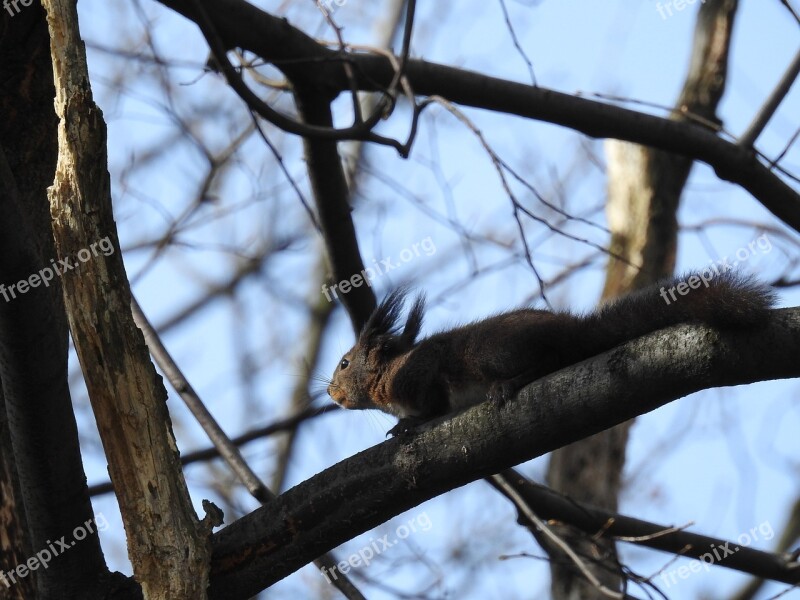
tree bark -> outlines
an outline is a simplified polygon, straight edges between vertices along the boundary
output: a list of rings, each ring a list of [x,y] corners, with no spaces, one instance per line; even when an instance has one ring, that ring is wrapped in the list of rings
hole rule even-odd
[[[54,86],[45,13],[37,3],[13,17],[0,10],[0,115],[0,248],[0,370],[2,409],[2,515],[4,537],[1,569],[0,594],[30,598],[91,598],[109,577],[95,528],[66,552],[48,557],[53,541],[94,520],[78,443],[78,433],[67,381],[68,333],[59,279],[27,289],[19,284],[38,272],[55,255],[46,189],[52,182],[56,161],[56,117],[53,106]]]
[[[539,380],[524,388],[518,397],[501,408],[485,402],[454,417],[435,420],[416,433],[382,443],[336,465],[294,487],[270,503],[226,527],[213,537],[211,599],[245,599],[302,567],[318,555],[439,494],[513,466],[633,418],[700,389],[749,383],[759,380],[795,377],[800,373],[800,308],[775,310],[767,326],[746,332],[723,332],[702,326],[682,325],[653,333]]]
[[[75,0],[45,0],[50,34],[58,118],[58,159],[55,180],[49,194],[58,259],[80,266],[71,270],[61,261],[65,305],[76,351],[82,368],[127,533],[129,556],[146,599],[194,600],[206,597],[210,524],[198,522],[185,483],[166,405],[166,392],[148,354],[141,331],[135,326],[130,309],[130,291],[120,252],[112,210],[106,150],[106,130],[102,115],[92,98],[83,45],[79,34]]]
[[[608,194],[607,215],[612,234],[606,280],[602,300],[608,300],[649,285],[674,272],[678,229],[677,214],[680,198],[693,163],[690,158],[615,140],[608,140],[607,145],[608,173]],[[553,488],[577,500],[617,511],[629,434],[632,420],[604,432],[555,451],[548,466],[547,481]],[[710,0],[700,7],[689,71],[672,118],[681,121],[701,120],[710,124],[718,123],[716,110],[725,88],[728,58],[737,0]],[[623,590],[624,574],[620,568],[614,543],[605,538],[596,539],[569,526],[555,529],[581,555],[600,559],[586,563],[596,578],[610,589]],[[552,592],[554,600],[576,600],[600,596],[595,586],[580,574],[571,560],[557,547],[549,546],[547,550],[551,557]]]

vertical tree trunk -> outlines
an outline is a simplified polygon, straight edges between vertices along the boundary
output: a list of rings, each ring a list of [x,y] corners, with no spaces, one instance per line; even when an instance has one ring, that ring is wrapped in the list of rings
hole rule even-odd
[[[56,117],[53,106],[54,90],[45,12],[36,3],[12,17],[3,9],[0,18],[0,140],[0,286],[0,353],[2,470],[0,476],[3,546],[0,568],[5,574],[0,583],[0,597],[63,598],[93,588],[108,574],[95,530],[68,551],[49,558],[45,569],[37,560],[34,571],[27,563],[61,536],[93,518],[80,453],[77,428],[67,382],[68,334],[59,281],[25,290],[18,284],[37,272],[55,256],[46,189],[53,180],[56,162]]]
[[[110,181],[107,169],[106,129],[102,114],[92,99],[83,44],[79,33],[75,0],[46,0],[56,94],[56,112],[60,119],[58,130],[58,158],[55,181],[49,191],[53,229],[58,258],[79,264],[79,268],[63,270],[64,301],[75,347],[81,365],[125,525],[131,562],[146,599],[195,600],[207,597],[210,524],[198,522],[185,483],[166,405],[166,391],[152,364],[141,331],[134,325],[130,305],[130,289],[121,256],[111,205]]]
[[[607,142],[608,182],[607,216],[612,233],[610,249],[632,264],[610,258],[602,298],[606,300],[650,284],[674,271],[677,240],[677,213],[680,197],[692,166],[690,159],[611,139]],[[710,0],[701,6],[695,31],[690,68],[673,116],[677,120],[692,120],[700,127],[713,127],[717,125],[716,108],[725,88],[728,54],[738,0]],[[551,456],[547,478],[550,485],[576,499],[616,511],[618,502],[631,421],[556,451]],[[614,542],[603,538],[591,539],[584,534],[561,526],[558,531],[582,557],[601,583],[612,589],[622,590],[624,577],[619,569]],[[602,596],[587,579],[582,577],[567,556],[557,548],[546,548],[551,557],[552,597],[556,600],[580,600]]]

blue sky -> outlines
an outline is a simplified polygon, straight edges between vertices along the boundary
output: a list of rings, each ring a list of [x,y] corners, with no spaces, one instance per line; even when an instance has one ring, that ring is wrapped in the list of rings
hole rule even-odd
[[[220,152],[249,122],[240,104],[216,75],[199,76],[207,51],[196,27],[156,3],[82,0],[79,7],[96,97],[109,124],[109,153],[117,224],[135,294],[152,321],[157,325],[232,272],[238,258],[264,243],[290,237],[289,250],[269,260],[261,277],[244,283],[235,300],[220,300],[165,336],[165,343],[231,436],[283,414],[302,362],[304,304],[319,295],[313,273],[320,242],[289,185],[257,136],[248,140],[208,202],[192,215],[178,234],[179,243],[151,265],[152,248],[141,248],[190,206],[207,164],[201,146]],[[425,334],[535,300],[537,281],[522,261],[503,262],[522,249],[509,204],[490,162],[474,135],[443,110],[433,109],[423,125],[410,160],[404,161],[388,148],[368,148],[363,181],[353,214],[365,263],[393,256],[429,237],[436,246],[435,255],[417,257],[374,283],[379,296],[406,279],[431,297]],[[695,531],[732,539],[765,522],[778,531],[797,492],[799,406],[796,382],[777,382],[696,394],[639,419],[632,432],[623,512],[666,524],[696,523]],[[698,2],[663,19],[654,2],[507,1],[511,19],[540,85],[569,93],[613,95],[667,107],[675,100],[685,74]],[[515,524],[512,509],[483,483],[478,482],[430,502],[349,543],[339,553],[344,556],[425,512],[433,526],[386,551],[364,574],[404,587],[437,577],[412,566],[388,567],[419,552],[440,565],[455,563],[433,595],[458,590],[458,598],[531,598],[531,581],[546,591],[546,565],[523,557],[497,562],[497,553],[541,552]],[[545,197],[604,226],[605,187],[603,144],[563,128],[470,109],[465,111],[495,150],[534,184]],[[750,257],[742,267],[770,281],[796,262],[798,235],[789,231],[747,193],[716,178],[708,166],[695,165],[678,216],[685,227],[727,218],[756,223],[756,227],[713,225],[680,233],[678,270],[699,268],[752,242],[769,226],[770,250]],[[777,0],[744,0],[736,21],[728,89],[719,112],[728,132],[741,134],[786,68],[800,43],[797,25]],[[464,0],[458,3],[420,2],[413,55],[527,83],[528,70],[511,43],[499,3]],[[393,419],[377,414],[343,412],[308,424],[301,432],[288,476],[293,484],[382,440]],[[537,266],[547,278],[582,258],[595,257],[590,268],[547,293],[554,307],[587,310],[598,300],[605,260],[591,246],[544,233],[540,225],[528,221],[526,231]],[[796,85],[756,145],[768,156],[778,155],[800,124],[800,87]],[[383,4],[347,0],[335,13],[349,41],[368,44],[375,38],[370,26]],[[738,575],[717,569],[682,579],[665,591],[669,597],[687,598],[712,590],[725,596],[743,580]],[[105,479],[105,467],[83,391],[75,391],[89,482]],[[129,573],[115,502],[105,496],[94,505],[112,523],[102,539],[111,566]],[[257,2],[319,37],[332,38],[308,3]],[[218,501],[228,490],[224,467],[210,474],[193,466],[186,474],[197,508],[206,496]],[[328,376],[353,337],[343,310],[337,310],[319,371]],[[176,66],[162,70],[99,50],[97,46],[151,51],[142,40],[143,22],[151,29],[155,49]],[[290,172],[308,196],[300,143],[267,127]],[[185,452],[206,444],[171,389],[170,405],[180,446]],[[307,568],[273,588],[278,597],[324,586],[321,575]],[[623,556],[642,574],[655,573],[670,557],[622,546]],[[244,454],[268,478],[275,446],[268,442],[247,446]],[[409,112],[401,108],[382,128],[385,133],[405,136]],[[608,241],[602,230],[571,223],[568,232],[601,245]],[[800,152],[795,145],[780,164],[800,174]],[[252,510],[256,504],[240,490],[233,495],[239,510]],[[541,482],[545,463],[537,459],[523,469]],[[798,305],[797,290],[780,294],[783,306]],[[532,197],[522,196],[531,209],[553,219]],[[464,554],[456,560],[446,550],[457,539]],[[339,121],[347,122],[347,100],[338,101]],[[466,252],[461,240],[465,231],[477,239]],[[370,599],[394,596],[368,586]],[[181,126],[197,140],[190,143],[178,136]],[[240,377],[245,365],[256,373],[249,379]],[[662,114],[658,109],[632,104],[632,108]],[[162,92],[162,81],[172,82],[170,94]],[[752,545],[769,549],[768,539]]]

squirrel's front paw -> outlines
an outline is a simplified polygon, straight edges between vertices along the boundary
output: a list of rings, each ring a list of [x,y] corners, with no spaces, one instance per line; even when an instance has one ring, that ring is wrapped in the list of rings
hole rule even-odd
[[[503,381],[496,381],[491,384],[487,393],[487,400],[501,407],[505,405],[506,402],[514,398],[519,390],[518,386],[516,386],[512,380],[505,380]]]
[[[386,435],[395,437],[409,434],[414,432],[417,427],[427,420],[419,417],[404,417],[399,419],[398,423],[388,431]]]

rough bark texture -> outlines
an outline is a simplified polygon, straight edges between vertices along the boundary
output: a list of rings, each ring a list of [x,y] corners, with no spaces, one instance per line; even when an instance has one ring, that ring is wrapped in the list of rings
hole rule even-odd
[[[610,249],[628,262],[610,258],[608,266],[603,301],[651,284],[673,272],[677,245],[677,211],[681,195],[693,163],[690,158],[611,139],[607,144],[608,172],[608,194],[607,215],[612,234]],[[548,469],[548,484],[577,500],[598,505],[613,511],[617,510],[629,433],[632,420],[607,431],[553,452]],[[728,55],[737,0],[711,0],[700,8],[690,68],[673,117],[678,120],[694,120],[699,128],[717,124],[716,109],[725,87]],[[611,589],[622,589],[623,576],[619,567],[614,544],[606,539],[594,539],[572,528],[562,527],[557,530],[580,555],[600,561],[587,560],[587,564],[599,581]],[[598,590],[578,572],[574,564],[556,547],[547,547],[552,560],[552,595],[555,600],[576,600],[600,596]]]
[[[6,574],[0,585],[0,596],[31,598],[91,598],[108,576],[96,529],[66,551],[50,558],[45,569],[46,554],[41,554],[32,571],[27,566],[37,553],[48,552],[53,540],[69,539],[75,529],[93,519],[78,443],[78,435],[67,382],[67,326],[58,279],[21,292],[19,282],[38,272],[55,255],[46,190],[52,180],[56,163],[56,117],[53,106],[54,88],[45,15],[40,5],[32,5],[11,18],[7,11],[0,11],[0,162],[0,286],[0,379],[2,383],[0,423],[2,510],[0,569]]]
[[[14,457],[4,406],[0,412],[0,570],[4,574],[11,571],[33,554],[27,529],[27,522]],[[37,577],[24,578],[15,585],[6,585],[7,579],[0,581],[0,597],[9,600],[23,600],[35,597]],[[0,399],[2,399],[2,390],[0,386]],[[0,402],[0,407],[5,403]]]
[[[325,254],[320,257],[320,266],[315,276],[319,286],[311,291],[317,294],[317,302],[309,302],[313,310],[306,337],[307,346],[303,353],[307,360],[306,374],[292,393],[291,412],[297,414],[306,408],[308,403],[308,376],[317,369],[322,340],[335,305],[332,298],[328,299],[316,290],[339,281],[336,277],[347,273],[336,264],[337,251],[335,247],[341,244],[342,232],[347,233],[347,223],[338,226],[332,216],[328,214]],[[392,41],[398,33],[406,7],[406,0],[393,0],[388,6],[383,18],[379,25],[376,46],[391,50]],[[279,443],[276,453],[278,457],[272,489],[279,493],[282,489],[298,429],[292,429]],[[365,145],[361,142],[354,142],[349,146],[351,162],[346,166],[340,165],[346,177],[347,205],[352,207],[358,184],[357,172],[360,166]],[[314,188],[324,196],[314,196],[318,214],[330,213],[328,206],[342,202],[342,198],[335,194],[329,196],[329,190],[325,186]],[[351,317],[356,335],[368,316],[368,309],[376,304],[373,297],[372,301],[363,301],[358,304],[359,314]],[[377,104],[377,94],[362,99],[362,114],[371,114]],[[346,243],[346,250],[358,250],[357,240],[353,237],[354,244]],[[362,259],[353,257],[347,264],[356,264]],[[319,179],[316,174],[310,173],[311,180]],[[347,219],[352,225],[352,217],[348,214]],[[311,155],[312,150],[307,147],[306,152]],[[347,147],[343,153],[347,155]]]
[[[228,526],[214,536],[210,598],[230,600],[249,597],[305,565],[316,556],[426,500],[471,481],[490,475],[649,411],[700,389],[748,383],[764,379],[796,377],[800,370],[800,308],[775,310],[768,325],[751,332],[721,332],[699,326],[683,325],[642,337],[604,354],[541,379],[524,388],[518,398],[501,408],[486,402],[456,416],[432,422],[418,433],[393,439],[355,455],[285,492],[278,498]],[[790,577],[800,578],[800,569]]]
[[[45,1],[51,36],[51,51],[56,89],[56,111],[61,120],[58,129],[58,159],[55,181],[49,193],[58,258],[80,266],[63,273],[64,298],[72,336],[84,375],[127,533],[129,555],[145,598],[181,599],[194,600],[205,597],[208,578],[208,530],[196,518],[182,474],[166,404],[166,392],[153,366],[140,331],[135,325],[130,311],[130,291],[121,256],[112,212],[106,150],[106,130],[102,115],[92,98],[74,0]],[[102,252],[95,251],[102,240],[107,240]]]
[[[500,79],[473,72],[411,58],[403,71],[416,95],[439,95],[454,103],[542,121],[568,127],[592,137],[621,139],[675,153],[708,163],[721,179],[734,182],[753,195],[769,210],[795,230],[800,231],[800,205],[798,193],[778,177],[748,149],[723,139],[713,130],[666,119],[544,88]],[[352,63],[358,90],[375,91],[387,88],[395,73],[392,64],[383,56],[366,53],[348,53],[345,61],[335,51],[322,46],[284,19],[268,14],[245,0],[216,0],[203,5],[227,48],[237,47],[254,52],[269,62],[274,61],[294,83],[304,83],[333,95],[352,89],[342,64]],[[197,17],[194,0],[158,0],[163,4],[196,21]]]

